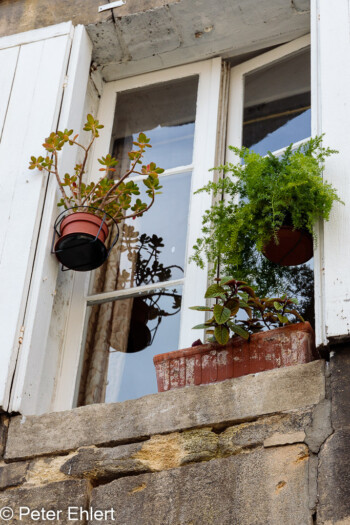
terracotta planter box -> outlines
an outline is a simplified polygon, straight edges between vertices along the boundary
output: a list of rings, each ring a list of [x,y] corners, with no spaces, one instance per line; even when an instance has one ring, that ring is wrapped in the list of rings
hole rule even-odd
[[[186,386],[212,383],[276,368],[310,362],[320,357],[315,349],[315,341],[313,329],[309,323],[305,322],[286,326],[281,328],[252,335],[248,342],[239,337],[235,337],[225,345],[213,344],[206,344],[168,353],[156,355],[154,358],[159,392]]]

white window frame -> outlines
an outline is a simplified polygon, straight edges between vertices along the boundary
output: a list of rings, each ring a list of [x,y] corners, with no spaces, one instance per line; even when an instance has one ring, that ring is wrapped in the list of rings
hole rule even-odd
[[[134,89],[197,75],[199,79],[198,83],[197,102],[193,155],[193,163],[189,166],[166,171],[166,175],[192,170],[191,195],[209,181],[213,176],[209,170],[214,167],[216,159],[218,120],[222,66],[220,57],[210,60],[145,74],[104,84],[97,118],[104,126],[100,133],[100,139],[96,141],[92,155],[90,178],[100,169],[97,159],[109,152],[117,93],[127,90]],[[119,297],[132,296],[134,291],[112,292],[95,296],[88,296],[89,277],[80,275],[75,280],[72,297],[74,302],[70,307],[71,312],[66,329],[63,356],[57,378],[52,410],[63,410],[76,405],[83,356],[84,327],[87,306]],[[173,281],[174,285],[182,284],[182,302],[180,324],[179,348],[190,346],[193,340],[202,335],[192,331],[192,327],[204,320],[204,314],[189,310],[190,306],[203,303],[207,282],[207,268],[200,270],[194,263],[188,264],[188,259],[191,254],[191,249],[201,232],[201,218],[204,212],[211,204],[211,197],[206,192],[191,198],[189,212],[184,279]],[[170,282],[162,284],[158,287],[169,286]]]
[[[229,97],[227,140],[226,144],[242,148],[244,101],[244,94],[245,76],[267,66],[278,63],[288,57],[310,47],[311,43],[311,39],[310,35],[306,35],[241,64],[231,69]],[[319,344],[323,338],[324,324],[323,325],[322,293],[320,279],[323,255],[320,244],[314,244],[315,305],[316,343]],[[237,162],[237,158],[233,152],[227,149],[227,154],[226,161],[233,163]],[[314,124],[316,111],[311,106],[311,116],[312,134],[315,134],[315,126]],[[281,155],[288,145],[272,153],[276,155]],[[299,146],[311,137],[307,137],[295,143],[295,146]],[[316,224],[315,228],[318,233],[320,225]],[[313,84],[311,80],[311,85],[313,90]]]

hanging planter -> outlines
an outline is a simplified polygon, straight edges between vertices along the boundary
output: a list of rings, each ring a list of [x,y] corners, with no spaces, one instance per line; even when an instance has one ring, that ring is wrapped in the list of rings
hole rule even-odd
[[[86,211],[78,211],[81,209],[91,210],[91,207],[77,206],[64,211],[55,221],[52,248],[52,252],[62,264],[62,269],[68,269],[78,271],[90,271],[95,269],[102,265],[107,259],[111,250],[118,240],[119,234],[119,230],[117,222],[112,218],[111,219],[117,230],[116,234],[108,249],[105,243],[108,237],[109,229],[106,222],[108,214],[104,213],[102,217]]]
[[[69,269],[79,271],[89,271],[99,267],[106,261],[111,250],[117,241],[119,233],[117,222],[141,216],[150,209],[154,202],[155,196],[161,188],[158,176],[165,171],[154,164],[141,165],[146,148],[151,147],[150,140],[141,132],[133,144],[137,148],[128,153],[130,164],[125,173],[116,174],[117,159],[108,154],[104,157],[97,159],[104,174],[97,182],[85,183],[85,171],[89,154],[94,142],[99,136],[99,130],[104,127],[89,113],[83,129],[91,134],[90,142],[85,146],[77,141],[78,135],[73,136],[73,130],[68,130],[53,132],[45,140],[43,146],[47,152],[47,156],[31,157],[29,169],[42,171],[55,176],[62,197],[57,206],[63,206],[66,210],[59,215],[54,224],[54,232],[51,250],[62,264],[62,270]],[[73,176],[68,173],[61,177],[58,163],[59,153],[66,144],[76,146],[85,152],[81,164],[75,164]],[[140,195],[140,187],[132,180],[127,180],[132,174],[143,176],[142,182],[146,187],[146,194],[149,199],[148,204],[135,196]],[[117,233],[108,250],[106,245],[109,229],[113,224],[117,226]]]
[[[313,240],[312,236],[308,231],[295,229],[292,226],[284,225],[276,232],[277,242],[274,236],[263,248],[262,252],[265,257],[272,262],[284,266],[296,266],[305,263],[311,259],[313,255]]]
[[[313,256],[313,236],[317,242],[315,224],[320,220],[329,220],[332,207],[337,202],[342,203],[336,191],[323,177],[326,159],[336,151],[322,146],[323,136],[317,136],[296,147],[289,145],[282,155],[273,155],[270,151],[265,157],[246,148],[229,147],[241,162],[229,163],[222,167],[226,176],[216,182],[211,182],[198,191],[212,192],[215,199],[210,209],[206,210],[203,216],[202,237],[196,240],[192,259],[202,268],[205,260],[213,264],[214,275],[220,260],[220,272],[225,267],[230,272],[234,269],[236,275],[243,279],[252,275],[252,266],[262,252],[269,260],[282,266],[294,266],[304,263]]]

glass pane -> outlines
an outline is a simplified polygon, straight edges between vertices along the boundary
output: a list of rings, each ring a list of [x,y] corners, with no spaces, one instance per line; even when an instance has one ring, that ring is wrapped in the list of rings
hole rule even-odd
[[[120,258],[118,264],[118,271],[117,280],[107,284],[104,291],[111,291],[115,289],[122,289],[182,278],[184,274],[187,230],[191,180],[191,172],[161,178],[162,193],[158,195],[152,208],[141,217],[127,220],[124,225],[119,225],[122,236],[119,246]]]
[[[262,155],[281,149],[293,143],[311,136],[310,81],[310,54],[308,50],[263,68],[246,76],[245,81],[243,136],[243,146],[250,148]],[[258,252],[252,246],[241,266],[235,273],[235,277],[241,280],[247,281],[256,286],[257,294],[263,297],[281,296],[286,292],[288,296],[297,298],[299,302],[297,308],[306,320],[314,324],[314,298],[313,259],[302,265],[295,267],[288,267],[280,266],[271,262]]]
[[[269,151],[275,151],[310,136],[311,132],[310,87],[310,55],[309,51],[304,52],[259,70],[246,76],[245,83],[244,117],[243,128],[243,146],[250,148],[263,156]]]
[[[85,392],[89,392],[91,386],[100,383],[101,392],[105,391],[105,399],[100,399],[99,402],[114,402],[137,398],[144,395],[157,392],[156,376],[153,361],[153,356],[160,353],[176,350],[178,346],[178,340],[180,320],[181,297],[182,289],[178,287],[159,290],[155,290],[146,296],[118,300],[93,307],[88,329],[93,335],[92,341],[88,336],[88,343],[92,349],[92,357],[90,363],[98,362],[93,355],[100,347],[104,349],[104,358],[107,363],[107,371],[101,373],[101,368],[92,366],[94,373],[89,375],[85,385]],[[99,317],[104,326],[104,333],[95,328],[99,325]],[[81,396],[81,404],[85,404]]]
[[[112,147],[113,155],[121,160],[119,167],[120,171],[126,170],[130,162],[126,153],[132,149],[132,143],[140,132],[144,132],[151,140],[152,148],[148,149],[144,157],[144,163],[156,162],[159,167],[166,169],[192,164],[192,156],[198,80],[198,76],[186,78],[119,93],[118,94],[112,138]]]

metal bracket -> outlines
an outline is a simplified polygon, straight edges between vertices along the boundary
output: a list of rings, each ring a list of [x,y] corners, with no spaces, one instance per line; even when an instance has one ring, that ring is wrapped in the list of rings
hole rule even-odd
[[[120,7],[126,3],[126,0],[118,0],[113,2],[100,6],[99,5],[98,12],[101,12],[118,7]]]

